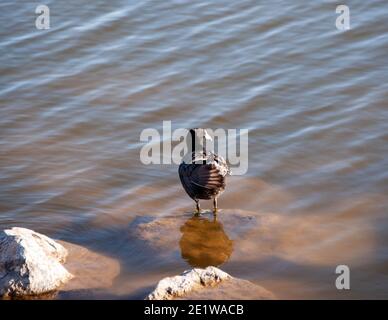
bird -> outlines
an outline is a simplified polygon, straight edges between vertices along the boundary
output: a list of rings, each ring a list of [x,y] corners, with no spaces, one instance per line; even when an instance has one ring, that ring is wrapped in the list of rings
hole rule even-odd
[[[206,141],[212,141],[211,137],[205,129],[199,128],[189,129],[187,137],[188,151],[178,169],[180,180],[185,191],[196,203],[196,209],[195,214],[201,214],[199,200],[213,200],[213,213],[216,217],[218,210],[217,199],[225,189],[226,185],[226,176],[231,174],[230,169],[224,158],[211,151],[206,151]]]

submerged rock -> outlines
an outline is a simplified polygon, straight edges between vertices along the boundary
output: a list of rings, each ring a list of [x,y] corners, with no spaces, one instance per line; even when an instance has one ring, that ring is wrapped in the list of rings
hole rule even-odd
[[[212,212],[204,212],[199,217],[191,214],[157,217],[136,217],[129,226],[130,242],[138,241],[138,246],[149,252],[151,257],[157,257],[159,264],[162,259],[170,263],[179,256],[193,268],[205,268],[209,266],[219,267],[225,263],[240,263],[254,257],[265,257],[267,247],[266,236],[278,223],[278,216],[273,214],[260,214],[253,212],[241,210],[233,210],[223,209],[215,220]]]
[[[205,269],[196,268],[186,271],[180,275],[172,277],[168,277],[161,280],[156,287],[146,298],[146,300],[160,300],[183,299],[202,299],[206,300],[225,299],[274,299],[274,295],[263,287],[254,284],[246,280],[239,279],[231,276],[225,272],[215,267],[210,266]]]
[[[71,243],[63,241],[57,241],[61,244],[68,250],[68,255],[66,263],[64,265],[68,271],[74,275],[74,279],[73,279],[61,287],[58,294],[58,298],[66,297],[64,298],[75,299],[82,298],[86,296],[93,296],[100,291],[109,289],[120,272],[120,264],[118,260],[93,251],[81,246]]]
[[[61,264],[65,262],[67,255],[67,250],[61,245],[48,237],[28,229],[15,227],[0,232],[0,296],[19,296],[43,294],[54,290],[73,277]]]

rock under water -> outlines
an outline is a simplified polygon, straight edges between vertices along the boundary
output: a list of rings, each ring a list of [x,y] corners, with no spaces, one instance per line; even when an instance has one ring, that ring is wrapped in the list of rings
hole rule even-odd
[[[99,292],[104,292],[107,294],[115,279],[120,274],[120,264],[118,260],[88,249],[79,245],[63,241],[57,241],[60,243],[68,250],[68,257],[64,266],[75,276],[72,280],[60,287],[60,291],[58,293],[58,298],[75,299],[83,298],[93,296]]]
[[[279,216],[274,214],[260,214],[253,212],[241,210],[230,210],[226,209],[220,211],[216,220],[211,212],[204,212],[199,216],[194,216],[190,214],[156,217],[150,217],[138,216],[129,224],[130,241],[138,241],[139,246],[150,252],[151,259],[156,256],[159,261],[174,261],[180,256],[191,268],[205,268],[209,266],[219,267],[226,263],[239,263],[251,257],[264,257],[270,244],[266,240],[266,235],[279,226]]]

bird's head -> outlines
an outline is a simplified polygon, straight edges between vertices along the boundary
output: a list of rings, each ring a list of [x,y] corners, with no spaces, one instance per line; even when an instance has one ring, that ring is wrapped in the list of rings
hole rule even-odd
[[[204,140],[211,141],[212,141],[212,137],[209,134],[206,129],[200,128],[193,128],[189,130],[191,137],[191,141],[196,141],[197,139],[200,141]]]
[[[212,141],[212,138],[206,130],[207,129],[199,128],[194,128],[189,130],[189,134],[187,138],[188,146],[188,150],[191,150],[191,152],[195,152],[199,153],[206,152],[206,147],[207,141]]]

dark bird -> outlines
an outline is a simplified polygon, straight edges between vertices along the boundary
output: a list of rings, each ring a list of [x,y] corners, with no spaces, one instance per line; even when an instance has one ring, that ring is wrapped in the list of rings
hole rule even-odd
[[[183,162],[179,165],[179,176],[182,184],[186,192],[196,203],[196,214],[200,213],[199,199],[208,200],[213,199],[213,213],[217,215],[217,197],[224,191],[226,184],[226,175],[230,174],[229,168],[225,160],[220,156],[212,152],[206,152],[206,141],[211,141],[212,139],[205,129],[198,128],[194,129],[191,129],[187,138],[189,152],[184,158]]]

